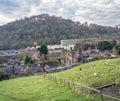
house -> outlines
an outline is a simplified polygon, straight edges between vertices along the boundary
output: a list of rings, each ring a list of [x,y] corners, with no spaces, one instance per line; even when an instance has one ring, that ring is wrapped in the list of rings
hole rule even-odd
[[[48,53],[61,53],[64,49],[64,47],[60,45],[49,45],[47,46],[48,48]]]
[[[33,58],[34,59],[39,60],[39,52],[37,48],[33,47],[29,47],[25,49],[26,54],[27,54]]]

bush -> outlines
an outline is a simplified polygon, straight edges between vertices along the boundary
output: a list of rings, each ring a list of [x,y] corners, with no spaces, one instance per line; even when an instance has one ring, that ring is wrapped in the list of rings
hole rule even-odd
[[[0,72],[0,81],[9,79],[9,75],[7,74],[2,73],[4,72]]]
[[[10,74],[9,79],[13,79],[17,77],[15,75],[11,75]]]
[[[116,53],[120,55],[120,44],[116,44],[118,45],[115,45],[115,48],[114,46]]]
[[[35,59],[30,58],[32,57],[26,56],[24,62],[26,64],[34,64],[35,63]]]
[[[25,70],[27,71],[25,72],[26,76],[32,74],[32,69],[29,68]]]
[[[20,76],[28,76],[32,74],[32,69],[28,68],[27,70],[26,68],[26,71],[20,73]]]

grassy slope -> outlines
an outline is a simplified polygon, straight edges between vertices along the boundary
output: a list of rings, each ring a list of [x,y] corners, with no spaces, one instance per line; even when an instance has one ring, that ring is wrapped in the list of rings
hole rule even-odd
[[[57,75],[55,76],[60,77],[71,80],[75,80],[76,82],[80,82],[90,86],[98,86],[114,82],[116,82],[120,83],[120,58],[116,58],[118,59],[111,59],[101,60],[97,61],[84,64],[77,66],[74,68],[61,72],[52,74],[53,75]],[[94,76],[94,74],[95,73],[98,75]],[[81,68],[82,70],[79,69]],[[106,65],[107,64],[109,65]]]
[[[47,80],[47,79],[42,76],[34,76],[30,77],[26,77],[22,78],[14,79],[9,80],[0,82],[0,101],[87,101],[87,99],[83,97],[81,97],[81,96],[66,88],[61,86],[61,85],[56,83],[52,81]]]
[[[32,77],[27,77],[9,80],[4,81],[0,82],[0,101],[88,101],[86,100],[91,101],[87,99],[86,99],[66,88],[61,86],[60,84],[56,84],[55,82],[47,80],[47,79],[42,76],[30,76]],[[73,80],[74,78],[75,81],[90,85],[92,85],[96,86],[105,84],[110,83],[115,81],[116,82],[120,83],[120,58],[116,59],[102,60],[76,66],[76,67],[62,72],[50,74],[51,75],[56,75],[56,76],[71,80]],[[92,74],[96,73],[97,75],[95,76]],[[110,65],[105,65],[107,63]],[[82,70],[79,69],[81,68]]]

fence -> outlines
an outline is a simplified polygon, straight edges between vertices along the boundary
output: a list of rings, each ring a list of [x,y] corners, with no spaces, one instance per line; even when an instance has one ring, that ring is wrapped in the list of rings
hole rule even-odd
[[[58,77],[47,74],[44,74],[44,77],[49,78],[47,79],[52,80],[56,82],[56,83],[60,83],[61,85],[69,87],[67,88],[70,89],[82,95],[87,96],[85,97],[91,100],[89,101],[120,101],[120,99],[118,98],[113,97],[103,94],[102,90],[97,90],[95,89],[81,84],[73,81],[62,79],[64,78],[58,78]]]

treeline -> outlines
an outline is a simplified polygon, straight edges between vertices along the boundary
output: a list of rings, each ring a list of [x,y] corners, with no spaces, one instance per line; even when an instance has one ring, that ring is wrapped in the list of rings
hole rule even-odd
[[[69,39],[82,38],[97,37],[97,38],[101,37],[105,38],[103,37],[113,38],[111,37],[120,38],[117,36],[120,36],[120,29],[115,27],[110,27],[102,26],[95,24],[90,24],[90,25],[86,22],[82,24],[79,22],[73,22],[73,21],[68,19],[64,19],[61,17],[50,16],[47,14],[41,14],[43,15],[33,16],[29,18],[26,18],[9,23],[3,26],[0,26],[0,49],[11,49],[16,48],[16,49],[20,48],[24,48],[28,46],[33,46],[33,43],[36,42],[39,44],[45,43],[46,44],[59,44],[61,39]]]
[[[112,40],[114,41],[101,41],[94,43],[76,43],[75,46],[75,50],[78,50],[80,47],[84,50],[86,50],[90,48],[91,49],[95,49],[96,48],[100,50],[100,51],[104,51],[113,50],[113,49],[117,44],[116,40]]]

